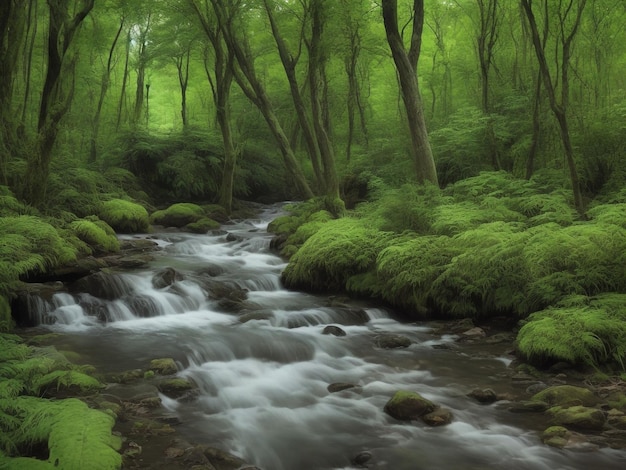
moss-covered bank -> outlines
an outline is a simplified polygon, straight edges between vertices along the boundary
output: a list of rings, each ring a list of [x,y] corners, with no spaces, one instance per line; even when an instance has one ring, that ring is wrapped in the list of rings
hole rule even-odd
[[[519,180],[504,172],[491,172],[461,181],[442,190],[429,186],[408,186],[388,191],[375,201],[362,204],[344,218],[336,219],[311,202],[295,208],[293,214],[276,220],[269,226],[280,238],[283,256],[291,257],[282,277],[286,287],[320,291],[337,291],[383,300],[411,318],[471,318],[484,321],[497,316],[508,316],[513,323],[522,321],[525,325],[520,332],[518,348],[521,355],[531,362],[544,365],[559,361],[596,366],[611,365],[623,371],[626,358],[626,318],[622,307],[626,292],[626,214],[622,203],[592,203],[585,220],[577,219],[566,193],[535,180]]]

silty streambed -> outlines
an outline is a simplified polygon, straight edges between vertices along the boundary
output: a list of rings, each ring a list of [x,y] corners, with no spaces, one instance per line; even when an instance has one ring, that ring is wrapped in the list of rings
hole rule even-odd
[[[197,383],[200,392],[196,399],[178,401],[162,396],[163,405],[181,419],[178,431],[192,441],[209,444],[235,454],[265,470],[317,470],[354,468],[350,460],[365,449],[373,454],[368,468],[403,470],[430,469],[626,469],[626,453],[608,449],[591,452],[562,451],[541,444],[538,431],[547,425],[540,416],[510,413],[502,403],[482,405],[465,395],[475,387],[507,391],[511,385],[507,368],[512,358],[504,356],[504,347],[480,357],[466,353],[468,349],[432,347],[455,342],[455,336],[434,336],[430,325],[398,322],[389,311],[359,303],[330,308],[328,298],[284,290],[279,279],[285,262],[270,251],[266,225],[279,214],[280,207],[266,207],[255,220],[245,220],[223,227],[230,235],[150,234],[162,247],[150,269],[120,274],[110,288],[120,297],[112,300],[96,299],[88,294],[57,294],[50,305],[40,305],[38,314],[55,318],[55,323],[44,328],[63,334],[63,341],[101,370],[113,372],[145,367],[152,358],[171,357],[177,361],[180,375]],[[383,413],[384,404],[399,389],[413,390],[454,412],[453,423],[434,429],[419,422],[402,423]],[[205,286],[209,282],[249,291],[237,314],[227,312],[220,300],[207,300]],[[407,349],[386,350],[375,347],[376,336],[385,333],[401,334],[413,340]],[[162,290],[153,288],[152,276],[164,267],[173,267],[185,277]],[[321,334],[326,325],[339,325],[347,334],[343,337]],[[356,384],[355,388],[331,394],[327,385],[340,382]],[[92,315],[94,304],[108,320],[105,324]]]

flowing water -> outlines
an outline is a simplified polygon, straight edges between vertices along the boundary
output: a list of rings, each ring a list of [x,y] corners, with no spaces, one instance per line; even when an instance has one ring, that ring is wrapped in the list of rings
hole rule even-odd
[[[35,306],[38,315],[56,321],[45,328],[61,333],[65,342],[102,370],[114,372],[145,367],[153,358],[172,357],[177,361],[180,376],[191,379],[200,387],[197,399],[178,401],[162,396],[163,405],[180,418],[179,432],[193,440],[222,448],[265,470],[322,470],[355,468],[350,460],[367,449],[372,455],[368,468],[403,470],[432,469],[626,469],[626,453],[607,449],[594,452],[563,451],[544,446],[539,439],[537,417],[508,412],[503,404],[481,405],[465,395],[475,387],[504,390],[511,385],[506,373],[511,358],[498,353],[476,357],[459,348],[432,347],[456,341],[454,336],[435,336],[430,325],[399,322],[390,312],[372,305],[330,303],[328,298],[283,289],[279,278],[285,262],[270,251],[266,224],[280,213],[280,207],[267,207],[254,219],[223,226],[228,233],[197,235],[176,233],[150,234],[162,246],[150,268],[118,275],[108,287],[112,300],[98,299],[87,293],[57,294],[51,303]],[[403,424],[382,412],[387,400],[399,389],[413,390],[454,412],[452,424],[433,428],[418,422]],[[207,286],[217,285],[249,291],[238,314],[229,313],[220,299],[207,300]],[[375,338],[382,333],[402,334],[414,342],[407,349],[385,350],[375,347]],[[167,266],[183,273],[185,278],[159,290],[152,287],[153,274]],[[341,337],[321,334],[325,325],[339,325],[347,334]],[[354,388],[330,394],[327,385],[341,382],[356,384]]]

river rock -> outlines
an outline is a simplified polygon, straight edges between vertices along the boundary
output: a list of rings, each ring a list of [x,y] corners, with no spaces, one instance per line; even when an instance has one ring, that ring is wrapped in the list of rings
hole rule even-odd
[[[385,349],[390,349],[405,348],[409,347],[413,343],[410,339],[406,337],[401,335],[391,334],[384,334],[378,335],[375,339],[375,345],[380,348]]]
[[[452,423],[453,415],[451,411],[445,408],[439,408],[426,414],[421,417],[422,421],[426,424],[433,427],[438,426],[446,425]]]
[[[534,395],[530,400],[537,401],[542,401],[547,403],[552,406],[557,406],[580,405],[588,407],[597,405],[598,400],[591,390],[585,388],[568,385],[559,385],[547,388]]]
[[[598,431],[602,430],[606,422],[606,418],[603,412],[599,409],[582,406],[572,406],[568,408],[564,408],[557,406],[549,409],[547,413],[551,420],[552,424],[559,426],[572,427],[584,431]]]
[[[537,400],[529,400],[513,403],[508,409],[509,411],[517,413],[530,413],[528,412],[537,413],[542,413],[549,409],[550,405],[545,402]]]
[[[404,390],[401,390],[396,392],[392,398],[388,401],[384,407],[384,411],[391,416],[399,420],[413,420],[421,418],[425,414],[433,412],[437,409],[437,405],[423,397],[418,393]]]
[[[487,337],[485,332],[482,328],[478,327],[475,327],[468,330],[462,332],[461,335],[460,340],[470,340]]]
[[[167,396],[171,398],[179,398],[186,394],[195,388],[193,384],[189,380],[182,378],[175,378],[171,379],[167,379],[162,381],[158,384],[158,388],[160,392]]]
[[[151,360],[148,370],[154,371],[156,373],[162,375],[170,375],[175,374],[178,370],[177,366],[175,362],[172,358],[159,358]]]
[[[473,398],[480,403],[487,404],[497,401],[497,394],[493,389],[487,388],[485,389],[475,389],[471,391],[468,395],[469,397]]]
[[[340,337],[345,336],[346,336],[346,332],[341,328],[337,326],[333,325],[328,325],[323,329],[322,334],[327,335],[331,335]]]
[[[356,385],[351,383],[346,383],[340,382],[338,383],[333,383],[329,385],[328,385],[327,389],[329,393],[336,393],[345,390],[351,389],[356,387]]]
[[[157,289],[161,289],[169,286],[173,284],[178,281],[182,281],[184,279],[184,275],[178,271],[171,267],[166,267],[156,272],[153,276],[151,281],[154,288]]]
[[[367,468],[366,464],[370,461],[372,457],[372,453],[368,451],[362,451],[354,457],[351,461],[352,464],[362,468]]]
[[[117,274],[101,271],[82,278],[71,284],[69,287],[72,292],[87,293],[98,298],[108,300],[116,300],[124,295],[132,292],[132,288]]]

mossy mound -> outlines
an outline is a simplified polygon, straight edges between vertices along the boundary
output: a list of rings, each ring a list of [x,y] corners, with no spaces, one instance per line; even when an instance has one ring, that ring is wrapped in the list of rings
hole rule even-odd
[[[183,230],[193,233],[204,234],[210,231],[220,229],[220,223],[212,219],[207,217],[203,217],[195,222],[190,223],[184,226]]]
[[[119,242],[113,229],[105,222],[95,217],[75,221],[70,224],[69,228],[76,236],[99,252],[118,252],[120,248]]]
[[[521,355],[529,362],[540,365],[547,365],[560,361],[564,361],[577,365],[588,365],[596,367],[606,363],[613,363],[624,369],[626,362],[626,294],[603,294],[596,297],[574,296],[565,299],[557,306],[532,314],[528,322],[518,332],[518,348]]]
[[[552,406],[564,406],[574,404],[580,404],[586,406],[593,406],[597,404],[598,400],[592,391],[585,388],[568,385],[561,385],[547,388],[534,395],[531,399],[533,401],[537,401],[544,402]]]
[[[142,205],[123,199],[114,199],[103,202],[100,206],[98,216],[113,228],[117,233],[144,233],[149,231],[150,225],[149,216],[147,211]]]
[[[392,398],[385,404],[384,411],[391,416],[399,420],[416,420],[429,413],[433,412],[437,409],[437,405],[423,397],[418,393],[404,390],[401,390],[396,392]]]
[[[180,228],[188,224],[198,221],[206,216],[204,209],[198,205],[191,203],[176,203],[163,210],[158,210],[151,214],[150,219],[151,223],[168,227],[175,227]]]

